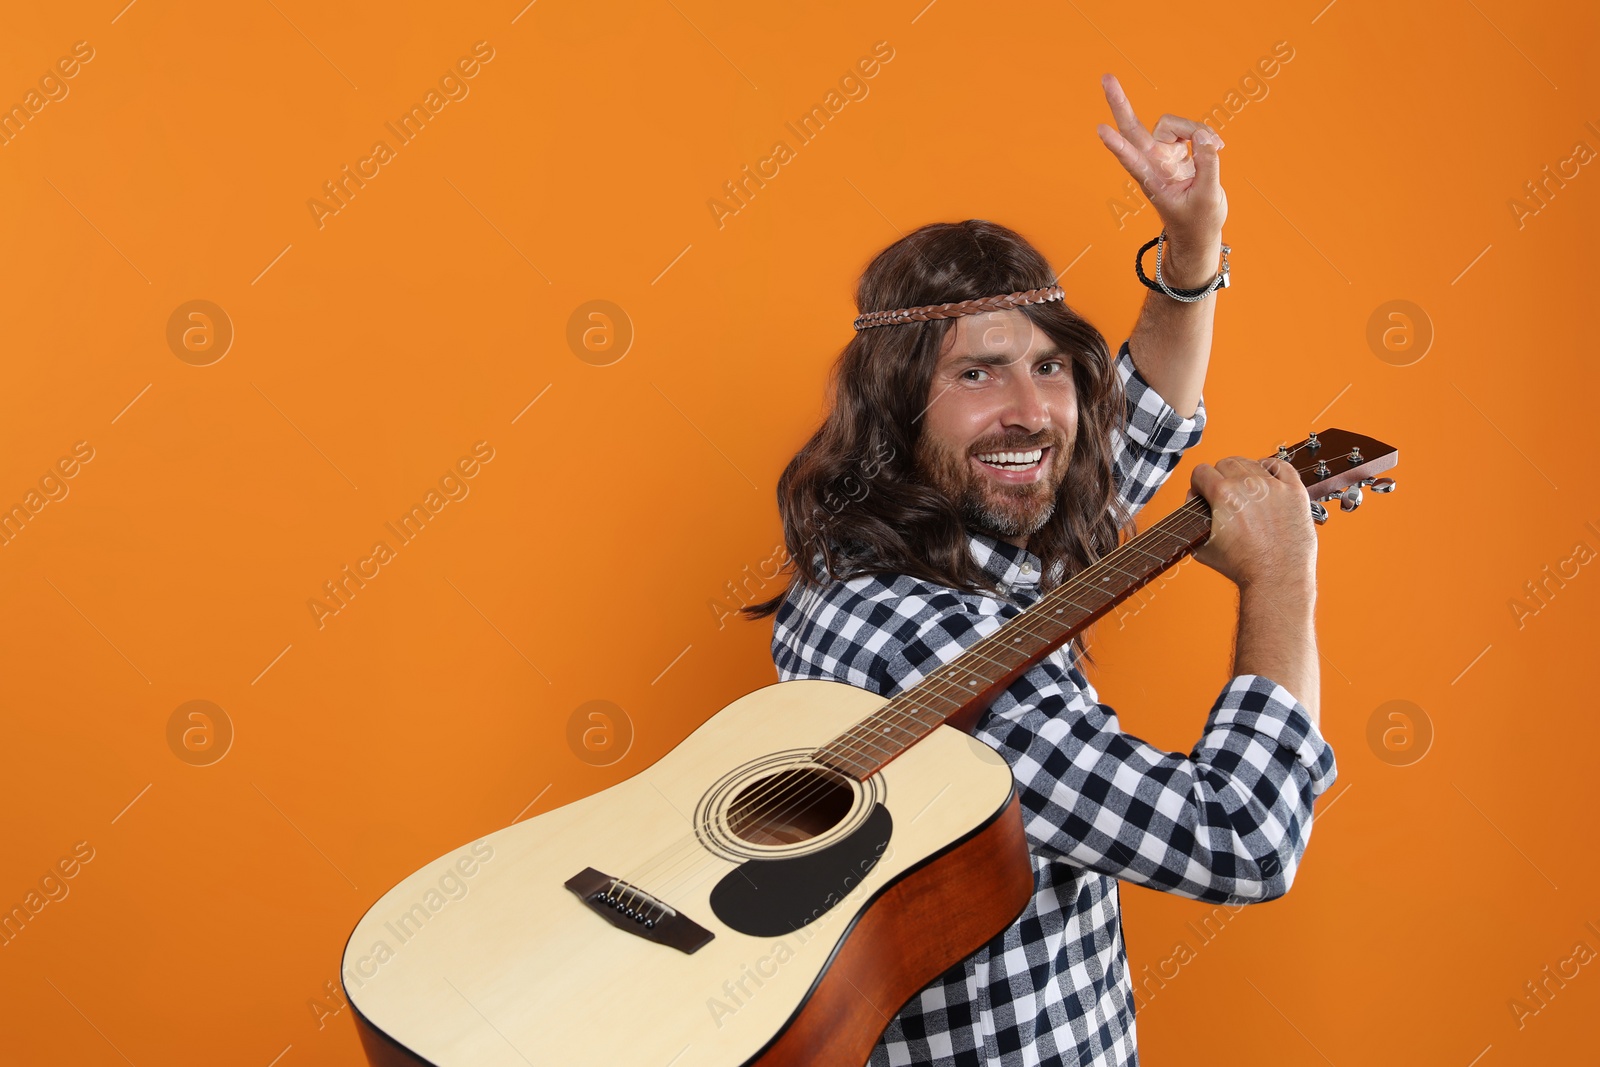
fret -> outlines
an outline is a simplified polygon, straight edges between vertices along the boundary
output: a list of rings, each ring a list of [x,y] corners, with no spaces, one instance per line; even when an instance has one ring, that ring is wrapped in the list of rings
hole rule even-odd
[[[922,695],[947,701],[955,704],[959,707],[962,702],[961,700],[947,694],[930,690]],[[904,691],[901,695],[901,698],[912,692],[916,691],[929,682],[937,677],[937,675],[930,675],[911,690]],[[973,673],[969,670],[959,673]]]
[[[984,653],[993,651],[987,647],[993,642],[994,634],[982,639],[966,650],[965,658],[969,657],[993,664],[997,662]]]
[[[1167,558],[1163,555],[1141,549],[1134,549],[1141,555],[1147,558],[1159,562],[1163,562]]]

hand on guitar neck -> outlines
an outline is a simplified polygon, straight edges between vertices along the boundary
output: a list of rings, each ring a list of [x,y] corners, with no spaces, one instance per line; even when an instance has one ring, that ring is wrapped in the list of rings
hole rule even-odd
[[[1233,673],[1261,675],[1281,685],[1303,704],[1315,724],[1319,722],[1320,682],[1314,623],[1317,542],[1312,522],[1307,489],[1292,464],[1276,458],[1258,461],[1235,456],[1222,459],[1216,465],[1200,464],[1192,474],[1192,487],[1212,508],[1212,533],[1194,557],[1233,581],[1241,591]]]

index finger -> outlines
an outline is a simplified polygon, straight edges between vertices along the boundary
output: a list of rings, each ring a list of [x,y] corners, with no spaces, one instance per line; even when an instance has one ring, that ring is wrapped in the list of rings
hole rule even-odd
[[[1198,496],[1210,501],[1217,488],[1224,481],[1223,477],[1212,464],[1200,463],[1191,471],[1191,496]]]
[[[1122,135],[1137,148],[1144,151],[1154,144],[1154,138],[1138,119],[1130,103],[1115,76],[1108,73],[1102,76],[1102,86],[1108,103]]]

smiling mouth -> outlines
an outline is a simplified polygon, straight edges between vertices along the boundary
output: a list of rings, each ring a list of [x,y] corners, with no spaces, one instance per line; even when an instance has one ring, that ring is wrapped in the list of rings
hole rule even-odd
[[[1007,450],[977,454],[973,458],[982,465],[995,470],[1013,473],[1020,473],[1034,470],[1041,466],[1052,450],[1048,447],[1023,450]]]

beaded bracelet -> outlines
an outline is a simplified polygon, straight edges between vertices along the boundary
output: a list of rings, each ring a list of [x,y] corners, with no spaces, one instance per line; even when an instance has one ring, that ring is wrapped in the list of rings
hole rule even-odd
[[[1162,277],[1161,267],[1162,251],[1166,235],[1164,228],[1159,235],[1142,245],[1136,254],[1135,265],[1138,278],[1147,288],[1164,292],[1170,297],[1185,302],[1195,302],[1216,290],[1230,286],[1228,255],[1230,251],[1230,245],[1221,244],[1222,261],[1221,269],[1215,278],[1206,286],[1190,289],[1175,289],[1166,285]],[[1153,245],[1157,248],[1156,271],[1156,280],[1152,281],[1145,274],[1142,267],[1143,254]]]

